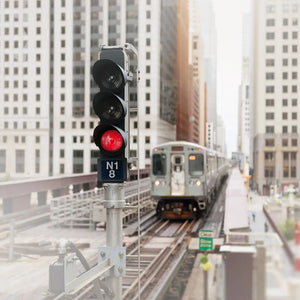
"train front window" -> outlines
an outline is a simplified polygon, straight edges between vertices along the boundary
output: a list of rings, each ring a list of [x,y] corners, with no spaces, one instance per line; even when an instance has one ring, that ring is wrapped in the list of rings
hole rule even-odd
[[[192,176],[196,176],[203,175],[204,171],[204,161],[203,154],[192,154],[190,155],[189,156],[189,174]]]
[[[153,175],[165,175],[166,171],[166,155],[164,154],[154,154],[152,160],[152,165]]]

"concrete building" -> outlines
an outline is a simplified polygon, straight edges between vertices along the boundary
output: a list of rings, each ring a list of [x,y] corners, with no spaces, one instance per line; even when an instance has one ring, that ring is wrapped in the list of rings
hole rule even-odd
[[[51,102],[51,61],[52,55],[50,33],[51,20],[50,13],[50,1],[27,1],[0,1],[0,8],[0,124],[0,177],[6,179],[13,178],[49,175],[51,143],[51,116],[50,112]]]
[[[300,15],[300,2],[296,0],[255,0],[254,2],[253,79],[253,178],[254,187],[264,194],[269,194],[271,184],[281,186],[282,190],[288,185],[292,184],[297,187],[300,180],[299,167],[300,163],[299,146],[299,118],[300,114],[299,103],[299,61],[300,41],[299,37]]]
[[[199,17],[201,33],[203,45],[204,73],[204,80],[206,84],[206,111],[207,131],[208,135],[206,135],[206,144],[208,148],[216,149],[217,133],[217,99],[216,95],[217,87],[216,89],[217,73],[217,35],[215,21],[215,17],[211,0],[202,0],[197,2],[200,7],[199,12],[200,13]]]
[[[193,66],[191,63],[190,38],[190,30],[191,18],[189,10],[189,1],[179,0],[178,3],[177,48],[177,110],[176,133],[176,140],[183,140],[196,143],[199,143],[199,92],[198,81],[194,78]]]
[[[243,24],[242,57],[242,70],[241,83],[239,91],[239,106],[238,111],[239,115],[238,118],[239,122],[238,129],[238,151],[243,153],[248,161],[250,158],[250,130],[251,126],[250,121],[250,110],[251,106],[250,93],[250,61],[251,39],[251,18],[250,14],[248,14],[243,16]]]
[[[201,28],[201,20],[199,17],[201,13],[200,1],[194,0],[189,0],[190,27],[190,57],[189,64],[193,65],[193,76],[199,89],[198,93],[199,97],[199,139],[198,143],[206,147],[206,139],[207,109],[207,98],[205,76],[205,64],[203,52],[204,52],[204,48]]]
[[[158,144],[175,139],[177,89],[176,91],[177,31],[177,1],[126,0],[102,1],[98,0],[50,1],[7,1],[0,1],[0,64],[4,67],[0,69],[0,176],[9,178],[40,177],[63,174],[84,173],[95,171],[98,149],[90,140],[98,121],[91,107],[92,97],[98,90],[91,77],[91,67],[98,58],[100,45],[123,45],[126,41],[132,44],[138,49],[139,57],[140,81],[138,95],[136,89],[131,89],[130,107],[138,108],[139,119],[135,111],[131,113],[131,131],[130,142],[131,156],[137,156],[137,144],[139,140],[139,159],[141,168],[149,166],[151,148]]]
[[[226,133],[224,121],[221,116],[218,115],[217,132],[217,148],[216,150],[220,152],[224,153],[225,156],[227,156],[226,136]]]

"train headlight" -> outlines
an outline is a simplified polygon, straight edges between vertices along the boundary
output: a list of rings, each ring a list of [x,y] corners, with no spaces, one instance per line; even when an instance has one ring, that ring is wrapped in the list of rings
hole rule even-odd
[[[201,181],[200,180],[196,180],[196,185],[199,186],[201,185]]]
[[[200,187],[202,183],[201,181],[197,179],[198,180],[190,180],[189,184],[193,186],[195,186]]]
[[[159,180],[155,180],[154,184],[156,185],[154,186],[159,186],[160,185],[160,181]]]

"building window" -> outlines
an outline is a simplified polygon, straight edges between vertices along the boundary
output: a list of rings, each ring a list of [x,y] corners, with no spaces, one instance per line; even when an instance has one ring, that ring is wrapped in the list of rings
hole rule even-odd
[[[296,166],[291,166],[291,177],[293,178],[297,177],[296,174],[297,173],[296,170]]]
[[[275,5],[267,5],[266,8],[266,13],[274,13],[275,11]]]
[[[274,133],[274,126],[266,126],[266,133]]]
[[[273,178],[274,176],[274,172],[275,174],[274,169],[274,167],[270,166],[266,167],[265,168],[265,178]]]
[[[288,66],[288,59],[282,59],[282,65],[284,66]]]
[[[282,133],[288,133],[288,126],[282,126]]]
[[[288,93],[288,86],[282,86],[282,92],[284,93]]]
[[[291,141],[291,145],[294,147],[298,145],[297,140],[298,139],[292,139]]]
[[[266,80],[271,80],[275,79],[275,74],[273,72],[269,72],[267,73],[266,74]]]
[[[73,173],[82,173],[83,171],[83,150],[73,150]]]
[[[282,99],[282,106],[288,106],[288,99]]]
[[[298,113],[294,112],[292,114],[292,120],[297,120],[297,114]]]
[[[282,114],[282,118],[283,120],[287,120],[288,118],[288,113],[287,112],[283,112]]]
[[[6,170],[6,150],[0,150],[0,173],[4,173]]]
[[[289,167],[288,166],[284,166],[283,169],[283,176],[284,178],[288,178],[289,176]]]
[[[292,126],[292,133],[297,133],[297,126]]]
[[[35,151],[35,173],[40,173],[40,151],[41,150],[37,149]]]
[[[273,32],[267,32],[266,34],[266,38],[267,40],[271,40],[275,39],[275,33]]]
[[[275,60],[273,59],[266,59],[266,66],[274,66],[275,64]]]
[[[268,112],[270,113],[266,113],[266,120],[273,120],[274,118],[274,113]]]
[[[298,18],[293,18],[292,21],[292,25],[297,26],[298,24]]]
[[[273,139],[266,139],[265,142],[265,146],[274,146],[275,144],[275,140]]]
[[[298,52],[298,48],[297,45],[292,45],[292,52],[297,53]]]
[[[271,26],[275,26],[275,19],[267,19],[266,22],[266,26],[269,26],[267,27]]]
[[[16,173],[24,173],[25,167],[25,151],[23,150],[16,150]]]
[[[146,150],[145,153],[145,158],[150,158],[150,150]]]
[[[275,46],[266,46],[266,53],[274,53],[275,51]]]
[[[282,139],[282,146],[287,147],[288,145],[288,139]]]
[[[266,106],[274,106],[274,99],[266,99]]]
[[[148,129],[150,128],[150,123],[151,122],[147,121],[145,123],[145,128]]]
[[[292,99],[292,106],[297,106],[297,99]]]
[[[275,89],[275,87],[273,86],[266,86],[266,93],[274,93]]]

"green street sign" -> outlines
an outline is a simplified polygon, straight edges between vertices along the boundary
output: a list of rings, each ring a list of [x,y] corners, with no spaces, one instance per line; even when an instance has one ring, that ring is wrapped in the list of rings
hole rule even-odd
[[[211,230],[200,230],[199,233],[199,250],[202,251],[212,251],[213,249],[213,231]]]

